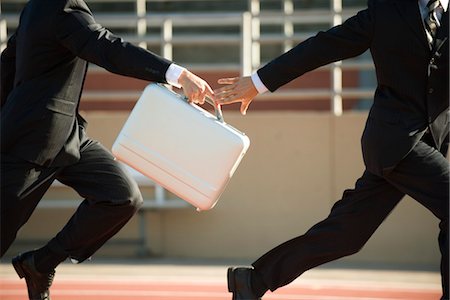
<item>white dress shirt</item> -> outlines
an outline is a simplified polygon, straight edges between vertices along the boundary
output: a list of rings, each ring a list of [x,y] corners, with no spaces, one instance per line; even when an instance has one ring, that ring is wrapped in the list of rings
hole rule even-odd
[[[251,76],[252,81],[256,89],[258,90],[259,94],[260,94],[264,93],[268,91],[267,87],[264,85],[257,73],[258,72],[254,72]],[[440,2],[441,6],[437,8],[436,14],[438,19],[440,20],[443,13],[447,11],[449,3],[449,0],[440,0]],[[429,1],[430,0],[419,0],[418,2],[421,15],[422,15],[422,20],[424,20],[428,13],[427,5]]]
[[[178,81],[179,78],[182,72],[186,69],[174,63],[172,63],[167,70],[165,75],[167,83],[178,88],[181,88],[181,86]]]

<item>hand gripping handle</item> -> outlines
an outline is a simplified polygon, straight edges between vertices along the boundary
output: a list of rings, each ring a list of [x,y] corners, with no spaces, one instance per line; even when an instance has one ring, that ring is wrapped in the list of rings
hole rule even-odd
[[[220,104],[216,104],[213,100],[208,97],[205,97],[205,102],[213,106],[215,110],[215,115],[218,121],[222,123],[225,123],[223,115]],[[189,103],[189,101],[187,97],[185,96],[184,95],[184,100]]]

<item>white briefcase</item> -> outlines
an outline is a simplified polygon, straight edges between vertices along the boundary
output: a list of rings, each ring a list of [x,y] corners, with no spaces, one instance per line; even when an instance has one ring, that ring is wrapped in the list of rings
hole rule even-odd
[[[207,210],[213,208],[249,147],[250,142],[248,137],[223,121],[220,107],[215,107],[216,116],[196,105],[187,103],[185,98],[158,84],[151,84],[146,87],[113,145],[112,151],[117,159],[132,167],[194,206],[199,210]]]

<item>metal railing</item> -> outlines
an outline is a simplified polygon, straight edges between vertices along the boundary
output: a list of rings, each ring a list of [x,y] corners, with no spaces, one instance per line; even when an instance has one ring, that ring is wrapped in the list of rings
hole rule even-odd
[[[153,2],[162,2],[162,0],[90,0],[89,3],[99,3],[126,2],[135,3],[135,11],[122,13],[95,13],[96,21],[109,29],[127,29],[128,34],[121,35],[124,39],[137,44],[145,48],[160,46],[160,54],[168,59],[173,60],[174,47],[190,45],[230,45],[239,47],[239,61],[230,63],[219,63],[211,62],[200,64],[188,64],[187,67],[193,70],[239,70],[241,75],[249,75],[265,62],[261,61],[261,50],[264,45],[283,45],[283,52],[316,33],[312,32],[295,32],[294,27],[298,25],[313,24],[328,27],[340,24],[343,20],[356,13],[357,8],[349,9],[342,9],[342,0],[330,0],[330,9],[311,9],[304,11],[295,10],[293,0],[277,0],[282,2],[282,11],[261,11],[261,0],[248,0],[248,10],[244,12],[212,12],[154,13],[148,10],[147,4]],[[342,78],[343,70],[373,70],[373,63],[368,60],[354,60],[331,64],[321,68],[330,70],[331,82],[331,87],[322,89],[299,89],[281,90],[274,94],[268,93],[258,96],[261,100],[278,98],[291,99],[330,99],[333,115],[342,115],[342,98],[350,99],[367,98],[373,94],[374,87],[346,89],[342,88]],[[0,48],[5,48],[7,38],[7,31],[13,30],[18,24],[18,13],[2,13],[2,8],[0,3]],[[193,27],[209,29],[214,28],[233,27],[237,28],[237,33],[182,33],[174,34],[174,29]],[[114,99],[119,93],[97,92],[85,92],[85,98],[96,99],[103,97]],[[278,33],[265,32],[261,30],[264,26],[282,26],[282,32]],[[26,0],[2,0],[2,3],[24,3]],[[102,72],[101,68],[90,68],[95,72]],[[125,92],[123,94],[130,95],[134,92]],[[148,29],[159,29],[155,32]]]
[[[267,45],[282,45],[282,50],[287,51],[297,43],[310,37],[315,32],[295,32],[295,25],[321,24],[327,27],[339,24],[342,20],[355,13],[356,9],[343,10],[341,0],[331,0],[330,9],[315,9],[304,11],[294,10],[294,0],[276,0],[282,2],[282,11],[261,11],[261,0],[248,0],[248,9],[243,12],[214,12],[154,13],[148,10],[147,4],[151,2],[161,2],[169,0],[89,0],[88,3],[135,3],[135,13],[95,13],[96,21],[109,29],[125,29],[129,33],[121,35],[124,39],[146,48],[160,47],[160,54],[173,61],[174,47],[190,45],[229,45],[239,47],[239,61],[228,63],[218,63],[213,61],[201,64],[189,64],[185,66],[193,70],[206,70],[239,71],[241,75],[249,75],[264,63],[261,58],[262,48]],[[373,88],[362,88],[346,89],[342,88],[342,70],[373,70],[373,62],[366,60],[341,62],[322,67],[322,69],[329,70],[332,84],[330,88],[312,89],[282,89],[273,94],[268,92],[257,97],[262,101],[275,99],[288,100],[300,100],[309,99],[320,100],[329,99],[334,116],[342,115],[342,99],[368,98],[373,94]],[[146,210],[172,209],[190,207],[180,199],[168,199],[163,188],[134,172],[133,176],[141,187],[152,186],[156,189],[154,198],[144,202],[144,210],[139,210],[138,239],[140,253],[145,254],[149,252],[148,228],[145,215]],[[1,5],[9,3],[25,3],[27,0],[0,0],[0,50],[6,48],[7,36],[17,27],[19,18],[17,12],[4,12]],[[83,93],[84,100],[138,99],[142,91],[96,91],[88,90]],[[174,29],[196,27],[208,29],[213,28],[230,27],[237,27],[236,33],[206,33],[174,34]],[[44,199],[38,207],[46,209],[78,207],[79,201],[67,199],[50,200]],[[274,25],[282,27],[282,31],[278,33],[265,32],[262,27]],[[105,72],[102,68],[92,67],[89,72]],[[54,187],[59,186],[56,181]]]

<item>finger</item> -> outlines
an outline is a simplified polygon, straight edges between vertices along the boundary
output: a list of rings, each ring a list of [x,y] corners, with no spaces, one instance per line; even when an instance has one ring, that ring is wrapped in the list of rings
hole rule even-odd
[[[190,94],[188,98],[189,98],[189,103],[196,103],[198,98],[198,94],[193,92],[193,93]]]
[[[242,102],[241,104],[240,111],[242,115],[246,115],[247,110],[251,102],[250,101],[248,102]]]
[[[231,91],[233,90],[229,88],[228,89],[228,85],[226,89],[224,88],[222,88],[214,90],[215,97],[216,96],[217,96],[225,94],[230,92]]]
[[[206,83],[206,87],[205,91],[206,95],[210,97],[210,98],[214,98],[214,92],[211,87],[207,84]]]
[[[204,104],[206,95],[206,90],[204,91],[198,95],[198,99],[197,99],[199,104]]]
[[[223,97],[229,95],[233,94],[236,94],[237,92],[235,88],[237,86],[233,85],[228,85],[228,86],[218,89],[214,91],[216,97],[220,97],[225,98]]]
[[[208,98],[214,102],[216,101],[216,97],[214,92],[212,90],[210,91],[211,90],[206,90],[204,94],[204,97],[206,101],[207,99],[205,98]]]
[[[234,77],[232,78],[222,78],[218,80],[218,83],[221,84],[231,84],[236,83],[239,79],[239,77]]]
[[[218,100],[222,100],[229,97],[230,95],[234,95],[233,94],[232,92],[223,92],[221,93],[216,93],[215,95],[215,99]]]
[[[223,100],[231,98],[235,98],[237,94],[233,91],[225,91],[227,92],[217,93],[215,95],[216,100]]]
[[[216,99],[216,103],[221,104],[219,105],[228,104],[239,102],[242,100],[235,96],[235,94],[231,94],[233,95],[229,95],[228,97]]]

